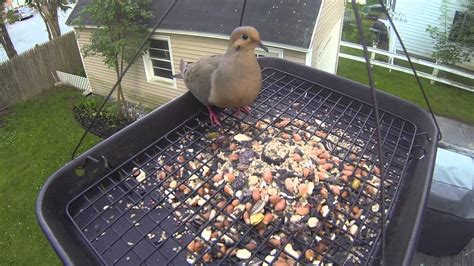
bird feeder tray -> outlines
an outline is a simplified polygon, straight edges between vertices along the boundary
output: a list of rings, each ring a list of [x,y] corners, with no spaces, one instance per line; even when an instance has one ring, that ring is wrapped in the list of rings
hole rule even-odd
[[[41,228],[63,263],[83,265],[102,264],[130,265],[167,263],[180,265],[190,263],[233,264],[244,262],[257,263],[284,260],[288,263],[377,263],[380,259],[381,242],[385,241],[385,260],[395,265],[409,264],[416,246],[433,172],[438,132],[429,114],[416,105],[380,91],[376,93],[381,115],[380,126],[382,141],[386,223],[385,239],[381,239],[380,165],[375,131],[374,109],[371,103],[370,90],[367,86],[305,66],[279,59],[259,58],[262,71],[262,91],[251,107],[251,113],[238,115],[230,110],[219,110],[222,127],[211,126],[204,107],[189,92],[162,106],[84,153],[54,173],[42,187],[37,200],[36,213]],[[251,176],[244,176],[252,170],[239,169],[241,162],[264,158],[268,167],[282,167],[286,153],[259,155],[249,150],[252,146],[272,142],[272,136],[285,136],[292,145],[317,145],[328,154],[324,162],[308,160],[309,168],[321,170],[329,161],[331,166],[325,179],[317,177],[314,172],[307,171],[301,181],[316,187],[307,200],[311,211],[298,210],[299,216],[282,217],[286,214],[247,193]],[[299,205],[292,206],[292,194],[285,190],[289,184],[282,179],[300,175],[279,169],[270,184],[284,184],[277,191],[287,202],[286,210],[297,209]],[[241,173],[232,180],[228,175],[223,182],[213,176],[233,171]],[[228,144],[235,143],[240,150],[240,158],[234,158]],[[310,157],[303,152],[288,160],[293,162]],[[251,202],[251,210],[236,210],[247,202]],[[343,179],[341,172],[349,168],[359,175],[350,173]],[[245,211],[252,216],[245,219]],[[218,226],[220,221],[227,226]]]

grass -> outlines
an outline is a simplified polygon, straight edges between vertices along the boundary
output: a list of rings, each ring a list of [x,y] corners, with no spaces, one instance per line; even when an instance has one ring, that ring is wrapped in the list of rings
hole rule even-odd
[[[6,126],[0,129],[0,226],[1,230],[0,241],[0,264],[9,265],[58,265],[60,262],[44,236],[36,222],[35,211],[35,202],[39,191],[47,178],[59,168],[69,161],[71,153],[83,132],[83,130],[73,118],[72,107],[82,96],[79,91],[68,88],[62,88],[49,91],[32,100],[15,105],[12,109],[13,113],[6,117]],[[89,135],[83,145],[81,151],[84,151],[100,141],[98,137]]]
[[[421,78],[422,84],[426,91],[431,104],[434,110],[435,114],[469,124],[474,125],[474,93],[437,83],[433,85],[426,79]],[[377,88],[389,93],[395,95],[412,102],[426,109],[426,105],[420,91],[417,86],[414,76],[396,71],[388,72],[388,69],[375,66],[373,68],[376,86]],[[367,72],[364,63],[352,61],[348,59],[339,58],[338,75],[345,77],[364,84],[368,84]]]

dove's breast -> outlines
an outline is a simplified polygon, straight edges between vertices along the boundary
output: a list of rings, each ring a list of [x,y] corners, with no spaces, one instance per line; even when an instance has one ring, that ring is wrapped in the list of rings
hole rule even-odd
[[[212,91],[211,89],[209,100],[212,104],[222,108],[238,108],[250,105],[257,97],[261,89],[262,81],[261,70],[252,51],[250,58],[234,58],[234,60],[229,62],[223,62],[213,74],[212,83]]]

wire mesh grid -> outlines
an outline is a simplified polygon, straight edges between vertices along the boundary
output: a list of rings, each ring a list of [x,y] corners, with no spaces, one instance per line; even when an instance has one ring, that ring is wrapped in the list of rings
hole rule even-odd
[[[201,112],[193,116],[109,173],[69,202],[66,212],[84,239],[104,264],[151,264],[162,263],[179,265],[205,263],[224,264],[244,262],[270,264],[277,261],[288,263],[366,263],[374,258],[380,234],[380,203],[378,169],[373,113],[373,108],[367,104],[315,83],[275,69],[264,69],[262,91],[252,106],[251,114],[237,114],[229,110],[220,110],[221,128],[210,126],[206,113]],[[279,196],[288,206],[278,211],[275,204],[267,203],[263,190],[270,192],[271,186],[266,187],[265,182],[259,179],[261,197],[254,197],[250,182],[254,175],[249,167],[264,155],[252,149],[253,145],[264,146],[276,138],[282,143],[296,143],[311,143],[327,154],[327,158],[313,157],[306,166],[315,170],[297,173],[295,164],[289,166],[291,171],[273,168],[270,162],[263,167],[272,171]],[[391,218],[406,170],[417,129],[412,123],[386,112],[381,112],[382,147],[384,152],[385,197],[387,220]],[[292,180],[315,186],[304,197],[303,213],[299,211],[300,204],[292,193],[301,193],[301,186],[293,192],[285,180],[298,175]],[[320,171],[327,163],[331,165],[322,176]],[[240,153],[236,159],[236,146]]]

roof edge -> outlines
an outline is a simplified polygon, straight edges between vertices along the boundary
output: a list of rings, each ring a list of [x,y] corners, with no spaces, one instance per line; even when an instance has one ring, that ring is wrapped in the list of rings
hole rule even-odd
[[[210,38],[225,40],[229,40],[230,35],[219,34],[206,32],[190,31],[181,30],[167,29],[157,29],[155,33],[173,34],[190,36]],[[263,40],[264,44],[270,46],[299,52],[306,53],[310,50],[310,47],[303,47],[288,45],[280,43],[271,42],[267,42]],[[93,29],[100,28],[93,25],[84,25],[84,28]],[[79,26],[75,25],[70,25],[76,29]],[[148,30],[151,31],[152,27],[149,27]]]

